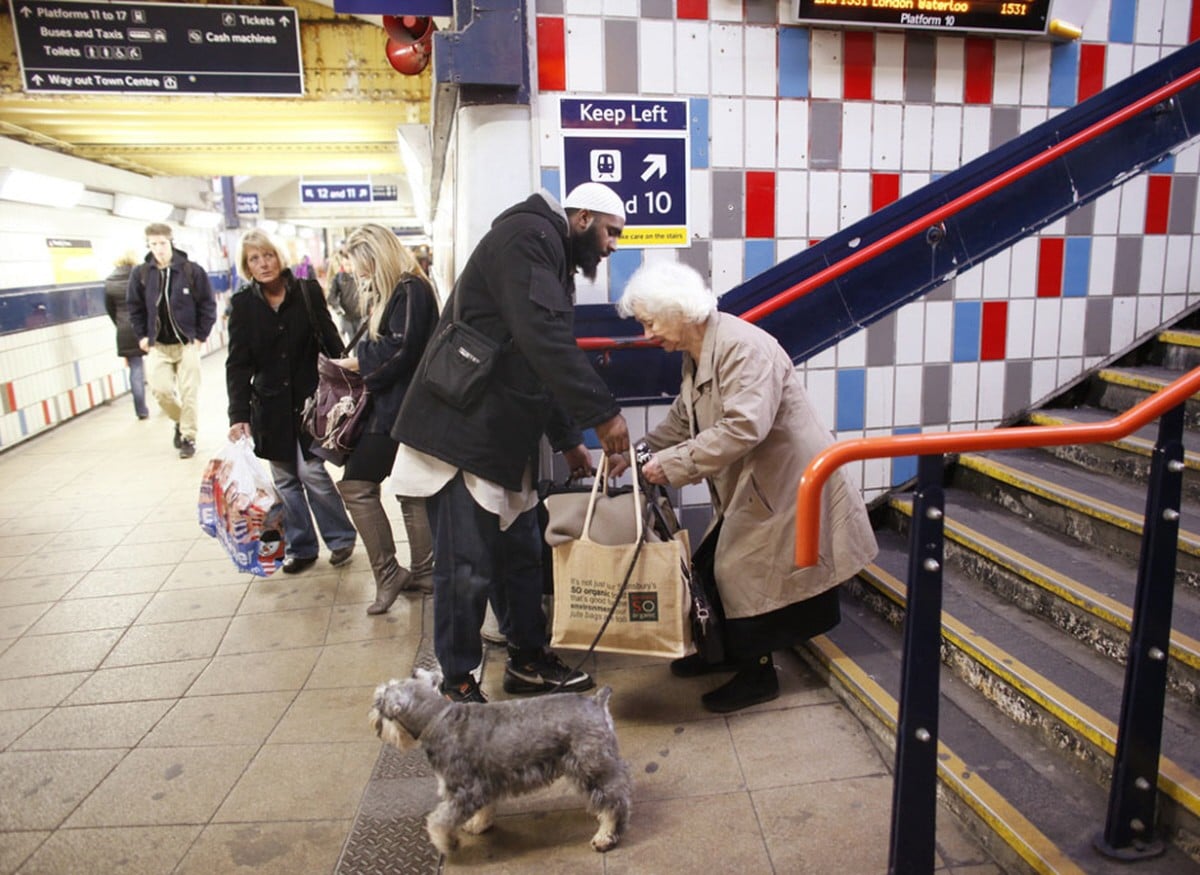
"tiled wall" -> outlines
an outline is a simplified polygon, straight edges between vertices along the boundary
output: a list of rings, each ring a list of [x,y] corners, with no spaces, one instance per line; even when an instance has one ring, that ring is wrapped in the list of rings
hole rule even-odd
[[[937,35],[934,31],[833,30],[796,23],[789,0],[536,0],[536,135],[543,186],[560,191],[561,157],[558,105],[561,96],[674,96],[688,99],[691,117],[689,219],[693,245],[682,250],[621,250],[609,259],[597,284],[580,289],[580,302],[614,300],[643,258],[677,258],[701,269],[720,293],[1161,58],[1200,33],[1200,0],[1101,0],[1073,5],[1088,10],[1082,41]],[[1196,205],[1200,150],[1193,144],[1160,165],[899,311],[800,365],[817,409],[840,438],[992,427],[1007,415],[1028,407],[1191,306],[1200,288],[1200,238]],[[848,469],[871,497],[915,475],[915,460],[875,460]]]

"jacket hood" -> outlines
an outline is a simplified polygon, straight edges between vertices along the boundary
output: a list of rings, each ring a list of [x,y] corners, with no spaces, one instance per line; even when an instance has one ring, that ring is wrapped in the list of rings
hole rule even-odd
[[[563,237],[567,237],[567,217],[564,209],[554,196],[546,190],[542,189],[525,200],[507,209],[497,216],[493,222],[492,227],[512,217],[523,214],[533,214],[548,219],[556,226]]]
[[[171,261],[169,266],[173,269],[179,269],[182,264],[188,260],[187,252],[173,246]],[[152,267],[158,265],[152,252],[148,252],[142,261]]]

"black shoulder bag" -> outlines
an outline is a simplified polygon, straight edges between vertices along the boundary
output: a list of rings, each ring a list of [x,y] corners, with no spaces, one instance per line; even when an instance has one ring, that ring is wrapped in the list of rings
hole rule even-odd
[[[485,389],[501,353],[507,345],[500,343],[461,320],[460,289],[456,288],[452,294],[453,300],[452,319],[430,341],[419,364],[418,378],[438,398],[457,409],[466,410],[475,404]]]

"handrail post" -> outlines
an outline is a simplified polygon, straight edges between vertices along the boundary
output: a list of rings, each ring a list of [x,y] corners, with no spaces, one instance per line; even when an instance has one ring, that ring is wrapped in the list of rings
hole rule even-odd
[[[1123,860],[1137,860],[1164,854],[1165,844],[1155,836],[1158,781],[1176,564],[1183,471],[1183,446],[1184,407],[1183,403],[1161,416],[1150,477],[1117,741],[1105,829],[1092,842],[1103,855]]]
[[[944,492],[942,454],[920,456],[911,523],[904,636],[898,720],[888,873],[895,875],[933,872],[935,859],[938,730],[942,588]]]

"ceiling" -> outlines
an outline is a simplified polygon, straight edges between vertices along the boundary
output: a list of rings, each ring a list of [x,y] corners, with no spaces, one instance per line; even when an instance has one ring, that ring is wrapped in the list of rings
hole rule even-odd
[[[158,97],[25,93],[7,3],[0,12],[0,88],[0,135],[149,176],[200,177],[234,176],[237,189],[259,192],[267,218],[285,218],[324,225],[371,219],[401,224],[415,217],[398,135],[401,125],[410,131],[429,124],[431,69],[415,76],[401,75],[390,66],[384,50],[387,38],[376,17],[337,15],[331,1],[274,3],[243,0],[238,6],[291,6],[299,12],[305,94],[300,97]],[[301,205],[297,181],[365,180],[397,187],[397,201],[354,206]]]

